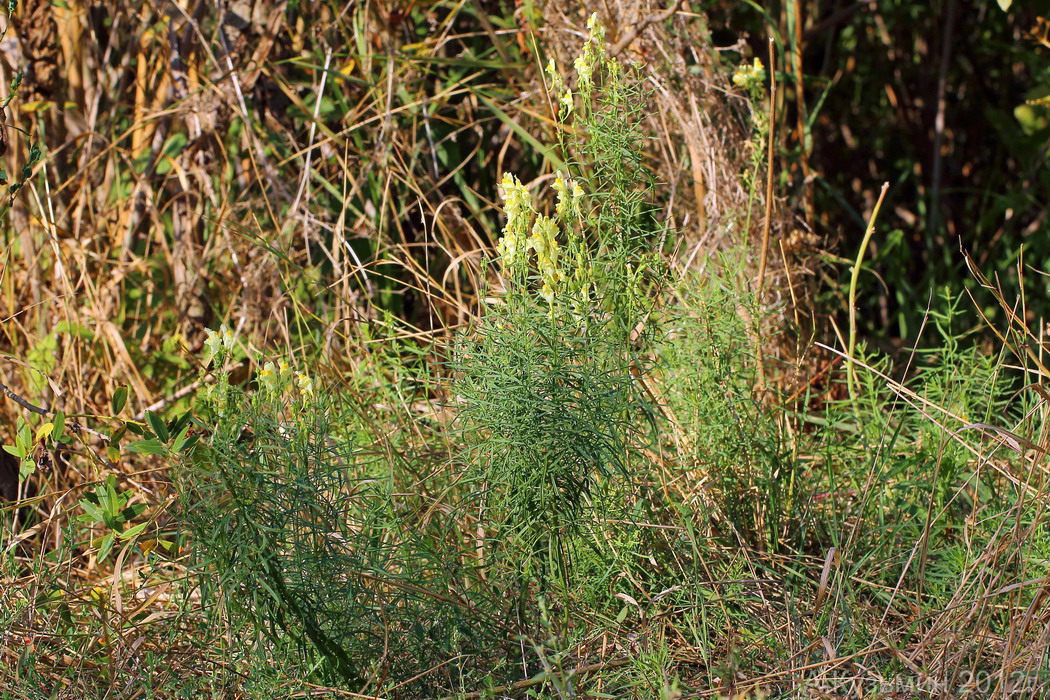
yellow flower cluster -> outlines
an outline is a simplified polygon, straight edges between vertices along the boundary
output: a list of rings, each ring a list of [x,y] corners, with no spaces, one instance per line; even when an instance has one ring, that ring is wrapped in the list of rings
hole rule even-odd
[[[533,206],[532,196],[518,179],[508,173],[504,175],[501,185],[507,220],[496,248],[504,274],[512,275],[515,269],[523,270],[528,264],[531,251],[535,253],[536,265],[542,285],[539,294],[551,306],[567,276],[561,262],[562,250],[559,240],[559,222],[564,223],[571,238],[573,222],[579,217],[584,190],[578,183],[560,173],[556,175],[552,188],[556,192],[555,217],[538,214]],[[580,281],[580,271],[576,270],[573,278]],[[582,268],[582,258],[577,250],[576,257]]]
[[[600,65],[606,60],[605,43],[605,30],[598,19],[597,13],[593,13],[587,21],[589,36],[584,46],[583,53],[575,59],[574,66],[577,72],[579,90],[588,94],[593,85],[594,68]]]
[[[283,360],[277,365],[273,362],[266,362],[263,367],[258,376],[258,381],[265,391],[271,394],[277,394],[283,391],[291,372],[289,364]]]
[[[205,366],[216,358],[225,358],[233,350],[235,339],[233,331],[223,324],[218,331],[206,328],[205,330],[206,336],[204,343],[206,349]]]
[[[292,372],[288,361],[281,360],[278,364],[271,361],[264,364],[258,375],[258,381],[265,394],[270,397],[276,397],[282,394],[292,383]],[[312,397],[314,392],[312,379],[306,373],[295,373],[295,383],[299,389],[299,393],[302,398]]]
[[[507,217],[507,222],[502,231],[503,235],[498,242],[497,251],[501,257],[503,269],[508,272],[513,269],[521,254],[522,261],[527,251],[526,239],[534,212],[531,195],[518,178],[506,173],[501,182],[502,196]]]
[[[756,57],[752,64],[742,63],[734,73],[732,79],[733,83],[738,86],[748,90],[752,90],[764,84],[765,78],[765,70],[763,64],[760,59]]]
[[[577,74],[577,89],[586,96],[590,94],[594,84],[595,70],[605,65],[614,76],[619,67],[615,61],[607,59],[605,43],[605,28],[601,25],[596,12],[590,16],[587,22],[589,33],[582,53],[575,59],[573,64]],[[574,110],[574,100],[572,91],[567,87],[559,71],[555,60],[551,58],[544,69],[549,79],[549,91],[557,100],[559,118],[564,119]]]

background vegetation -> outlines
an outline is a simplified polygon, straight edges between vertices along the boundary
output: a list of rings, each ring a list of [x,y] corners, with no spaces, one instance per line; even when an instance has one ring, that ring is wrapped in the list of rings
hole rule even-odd
[[[30,2],[8,3],[0,46],[5,128],[1,334],[6,448],[0,459],[0,693],[5,697],[747,697],[798,696],[1042,697],[1050,680],[1047,388],[1043,343],[1047,290],[1048,13],[1034,4],[939,2],[502,3],[498,2]]]

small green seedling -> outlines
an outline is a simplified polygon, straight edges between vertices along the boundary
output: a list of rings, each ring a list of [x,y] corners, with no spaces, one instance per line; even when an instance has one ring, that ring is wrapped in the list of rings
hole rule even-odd
[[[117,492],[115,475],[110,474],[103,483],[99,484],[78,503],[85,512],[78,519],[82,522],[103,524],[110,532],[93,541],[93,545],[98,546],[98,561],[105,561],[116,540],[129,541],[141,533],[149,523],[141,523],[125,530],[124,526],[147,509],[145,503],[128,504],[133,494],[129,491]]]

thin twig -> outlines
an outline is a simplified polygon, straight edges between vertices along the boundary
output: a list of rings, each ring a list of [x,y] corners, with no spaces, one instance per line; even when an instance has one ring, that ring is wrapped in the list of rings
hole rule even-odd
[[[0,390],[12,400],[30,412],[46,417],[54,415],[55,411],[37,406],[13,392],[13,391],[0,381]],[[89,428],[74,421],[66,421],[69,428],[76,432],[84,432],[92,435],[104,441],[108,442],[112,439],[104,434]]]
[[[548,680],[548,676],[544,675],[540,677],[528,679],[486,690],[467,693],[453,697],[464,699],[486,697],[496,694],[514,692],[541,684]],[[621,667],[630,663],[630,659],[620,659],[612,661],[582,666],[569,672],[574,676],[601,670]],[[451,700],[450,697],[443,700]]]
[[[762,244],[757,281],[757,294],[759,304],[762,299],[767,262],[773,206],[773,176],[774,150],[776,123],[776,110],[777,88],[775,64],[775,48],[774,41],[771,37],[769,41],[769,60],[771,81],[769,114],[768,119],[766,206],[763,228]]]
[[[144,420],[147,412],[156,412],[196,391],[202,384],[202,380],[198,380],[178,390],[172,394],[157,401],[144,409],[135,415],[134,420],[139,421]]]

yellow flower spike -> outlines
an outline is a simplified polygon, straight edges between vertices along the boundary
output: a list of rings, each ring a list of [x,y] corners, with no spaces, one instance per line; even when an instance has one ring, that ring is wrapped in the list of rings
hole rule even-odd
[[[532,217],[534,213],[531,195],[518,179],[506,173],[501,182],[502,195],[507,216],[507,221],[496,249],[501,258],[504,272],[508,274],[519,259],[519,253],[527,253],[528,247],[527,238]]]
[[[278,366],[278,372],[281,377],[288,377],[291,372],[290,366],[287,361],[282,360]]]
[[[597,12],[595,12],[587,19],[587,26],[590,33],[589,40],[600,43],[604,42],[605,34],[604,26],[600,22]]]
[[[597,13],[593,13],[587,21],[587,26],[590,33],[584,48],[584,53],[588,58],[591,63],[603,63],[606,57],[605,42],[605,28],[599,21]]]
[[[578,215],[580,211],[580,205],[585,193],[582,187],[577,183],[573,183],[572,190],[572,208],[573,214]]]

